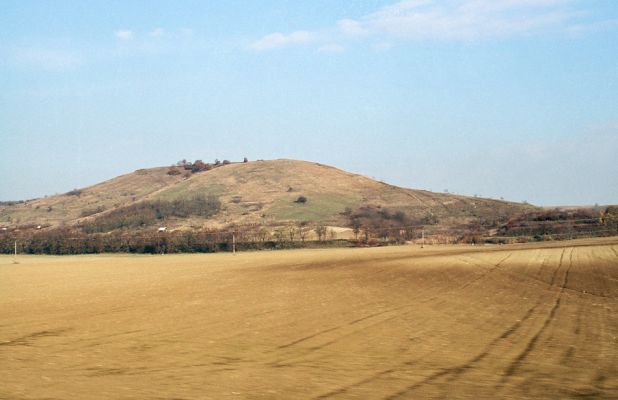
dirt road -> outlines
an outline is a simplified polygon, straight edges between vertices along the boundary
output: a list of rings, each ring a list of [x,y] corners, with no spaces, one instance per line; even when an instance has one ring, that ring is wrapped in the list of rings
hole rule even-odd
[[[260,252],[236,254],[141,256],[110,255],[53,257],[23,256],[13,265],[11,257],[0,256],[0,399],[281,399],[574,398],[618,399],[618,238],[531,245],[484,247],[455,246],[420,249],[416,247]]]

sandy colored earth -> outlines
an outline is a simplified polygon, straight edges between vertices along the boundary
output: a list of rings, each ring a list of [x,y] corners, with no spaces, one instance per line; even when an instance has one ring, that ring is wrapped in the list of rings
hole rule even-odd
[[[364,249],[306,250],[204,255],[135,256],[123,255],[73,256],[21,256],[14,265],[10,256],[0,257],[0,399],[282,399],[573,398],[618,399],[618,238],[610,239],[492,247],[444,246],[421,249],[413,246]]]

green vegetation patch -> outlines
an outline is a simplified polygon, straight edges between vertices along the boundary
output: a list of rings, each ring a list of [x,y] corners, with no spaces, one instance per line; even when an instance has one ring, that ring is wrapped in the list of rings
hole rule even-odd
[[[172,187],[157,194],[155,198],[158,200],[167,201],[171,201],[184,199],[196,196],[203,196],[212,195],[217,197],[223,195],[226,191],[226,186],[221,184],[214,184],[198,185],[193,182],[186,181],[188,182],[182,182]]]
[[[334,219],[340,214],[344,212],[346,208],[356,208],[362,201],[361,197],[357,196],[332,193],[323,193],[319,194],[301,194],[307,200],[304,202],[298,202],[298,194],[292,195],[278,200],[273,204],[269,210],[269,214],[275,218],[281,220],[304,221],[326,221]]]

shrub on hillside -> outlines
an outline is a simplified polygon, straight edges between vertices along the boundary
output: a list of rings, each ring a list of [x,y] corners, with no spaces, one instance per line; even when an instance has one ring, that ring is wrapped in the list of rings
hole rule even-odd
[[[393,240],[399,242],[409,240],[412,236],[413,231],[411,225],[422,225],[421,221],[412,221],[403,211],[399,210],[393,212],[386,208],[382,208],[374,206],[363,206],[355,211],[347,210],[343,213],[349,218],[349,225],[353,230],[356,240],[361,236],[366,243],[373,237],[378,237],[385,241],[389,241]]]
[[[327,231],[327,227],[323,225],[318,225],[314,230],[317,236],[319,241],[323,241],[326,237]]]
[[[205,163],[201,160],[197,160],[192,164],[191,169],[191,171],[192,173],[196,173],[201,172],[207,170],[208,166],[209,165]]]
[[[157,201],[145,201],[116,209],[103,216],[98,217],[94,221],[84,224],[81,228],[86,232],[109,232],[117,229],[130,228],[137,228],[155,225],[168,218],[172,217],[185,218],[191,216],[209,217],[216,214],[220,210],[221,204],[218,198],[213,195],[197,195],[191,198],[168,201],[159,200]]]
[[[80,196],[82,194],[82,190],[78,189],[74,189],[66,193],[66,195],[71,196]]]
[[[602,224],[611,229],[615,229],[618,234],[618,206],[608,206],[601,216],[600,220],[601,220]]]

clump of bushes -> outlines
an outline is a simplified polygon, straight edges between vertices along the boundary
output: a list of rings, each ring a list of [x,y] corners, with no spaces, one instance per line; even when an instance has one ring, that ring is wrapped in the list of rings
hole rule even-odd
[[[559,209],[529,212],[512,218],[498,228],[498,234],[502,236],[529,236],[537,240],[547,235],[558,235],[570,237],[585,234],[588,236],[594,236],[607,229],[609,219],[604,218],[604,214],[593,208],[579,208],[567,210]]]
[[[370,244],[372,238],[379,238],[384,241],[393,241],[400,242],[411,239],[413,234],[413,230],[410,226],[420,226],[419,221],[414,221],[408,217],[406,213],[400,210],[393,211],[379,206],[363,206],[356,210],[346,209],[343,214],[348,216],[350,222],[349,224],[352,228],[356,239],[363,238],[364,242]]]
[[[223,160],[222,162],[216,158],[213,163],[206,163],[201,160],[197,160],[193,162],[184,159],[177,162],[176,165],[171,167],[167,173],[170,175],[175,175],[180,174],[179,167],[191,173],[197,173],[211,170],[211,169],[225,165],[231,164],[231,161],[227,160]],[[245,157],[242,162],[249,162]],[[179,172],[172,172],[177,171]]]
[[[161,200],[155,201],[145,201],[116,209],[103,216],[98,217],[94,221],[83,224],[82,228],[86,233],[101,232],[109,232],[117,229],[132,228],[139,228],[158,224],[163,220],[172,217],[184,218],[190,216],[194,216],[209,217],[216,214],[220,210],[221,204],[220,200],[214,195],[197,195],[191,198],[168,201]]]
[[[74,189],[66,193],[66,195],[71,196],[80,196],[82,194],[82,190],[78,189]]]
[[[191,165],[191,169],[190,167],[192,173],[199,173],[197,172],[207,171],[212,169],[212,165],[205,163],[201,160],[197,160]]]

